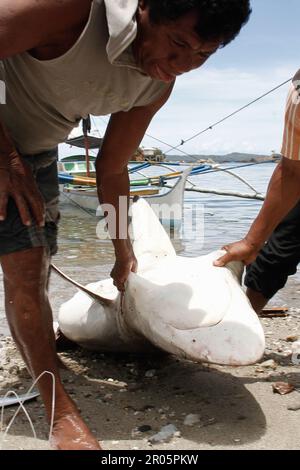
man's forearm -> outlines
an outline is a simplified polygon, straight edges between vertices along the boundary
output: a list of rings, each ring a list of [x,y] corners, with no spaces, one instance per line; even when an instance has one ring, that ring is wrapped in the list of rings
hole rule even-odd
[[[128,221],[128,217],[130,184],[127,166],[128,162],[140,143],[151,120],[152,115],[152,111],[144,108],[134,108],[126,114],[122,112],[111,116],[105,135],[100,154],[97,159],[96,165],[97,173],[97,183],[99,199],[102,206],[107,204],[113,207],[113,217],[107,217],[108,229],[114,246],[117,259],[124,259],[132,254],[132,249],[127,229]]]
[[[111,207],[113,209],[111,214],[107,214],[108,229],[112,240],[117,258],[125,258],[131,251],[131,245],[128,233],[128,220],[129,198],[129,178],[127,168],[127,166],[121,174],[107,174],[104,172],[100,172],[98,178],[98,190],[100,203],[106,212],[107,207]]]
[[[281,162],[276,169],[271,179],[264,204],[258,216],[252,225],[246,237],[247,241],[256,248],[260,248],[269,238],[273,231],[286,215],[290,212],[300,199],[300,163],[283,158]]]
[[[167,100],[171,92],[173,83],[166,92],[156,102],[146,106],[133,108],[128,112],[120,112],[112,115],[106,131],[101,150],[101,155],[98,156],[96,164],[97,170],[97,182],[99,198],[101,204],[110,204],[115,209],[115,222],[114,226],[110,232],[116,253],[116,257],[120,260],[126,258],[127,254],[132,256],[132,249],[127,229],[130,185],[127,167],[128,162],[135,152],[144,136],[147,129],[152,119],[155,114]]]

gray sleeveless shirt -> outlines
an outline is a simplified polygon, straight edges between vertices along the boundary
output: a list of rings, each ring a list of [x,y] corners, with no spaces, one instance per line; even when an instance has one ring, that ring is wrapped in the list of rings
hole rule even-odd
[[[6,104],[0,105],[0,118],[7,129],[18,151],[23,154],[36,154],[53,148],[59,143],[65,141],[68,135],[81,119],[89,114],[100,116],[128,110],[134,107],[146,105],[158,99],[167,89],[169,85],[142,74],[135,63],[130,46],[136,35],[135,19],[131,19],[131,37],[124,42],[124,34],[113,36],[114,20],[113,15],[122,14],[122,7],[119,12],[115,5],[129,3],[132,9],[137,0],[93,0],[87,25],[76,43],[68,52],[56,59],[41,61],[34,58],[27,52],[13,56],[0,62],[0,79],[4,81],[6,86]],[[120,28],[122,17],[116,19],[115,23]],[[112,52],[110,57],[110,47]]]

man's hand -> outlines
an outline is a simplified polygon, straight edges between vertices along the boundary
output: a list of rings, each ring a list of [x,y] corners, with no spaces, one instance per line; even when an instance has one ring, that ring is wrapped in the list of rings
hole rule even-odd
[[[30,168],[28,164],[23,161],[16,153],[15,155],[11,156],[6,166],[0,166],[0,221],[5,220],[7,215],[7,205],[9,197],[13,198],[19,211],[22,222],[25,226],[30,226],[33,218],[39,226],[43,226],[45,222],[45,211],[43,199],[39,191]]]
[[[248,265],[252,263],[256,258],[258,254],[260,248],[252,244],[246,238],[242,240],[225,246],[222,249],[228,252],[223,256],[214,262],[214,266],[219,267],[223,267],[232,261],[241,261]]]
[[[115,264],[110,274],[114,282],[114,284],[120,292],[125,292],[125,284],[129,276],[130,272],[137,272],[138,262],[133,253],[124,258],[117,257]]]

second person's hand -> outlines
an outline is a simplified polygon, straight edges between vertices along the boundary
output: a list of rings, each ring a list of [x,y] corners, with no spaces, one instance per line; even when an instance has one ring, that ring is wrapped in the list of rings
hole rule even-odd
[[[240,261],[247,265],[251,264],[255,260],[257,256],[259,251],[259,247],[255,245],[250,242],[245,238],[243,240],[227,245],[225,245],[222,249],[226,251],[226,254],[214,262],[214,266],[219,267],[223,267],[232,261]]]

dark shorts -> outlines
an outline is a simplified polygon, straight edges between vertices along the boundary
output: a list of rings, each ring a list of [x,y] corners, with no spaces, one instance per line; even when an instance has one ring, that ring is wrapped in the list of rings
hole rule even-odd
[[[278,226],[273,233],[269,241],[260,252],[256,260],[247,269],[247,273],[245,279],[245,285],[250,288],[263,294],[266,299],[270,299],[276,294],[278,290],[282,289],[285,285],[289,276],[297,273],[297,267],[300,261],[300,201],[296,206]]]
[[[59,210],[58,206],[59,200],[59,191],[57,167],[57,148],[34,156],[23,156],[24,160],[30,165],[39,189],[45,202],[46,210],[46,220],[45,227],[39,227],[33,223],[30,227],[23,225],[20,217],[19,212],[13,199],[9,199],[7,210],[7,216],[5,221],[0,222],[0,256],[35,247],[46,247],[53,256],[57,251],[57,226],[59,219]]]

